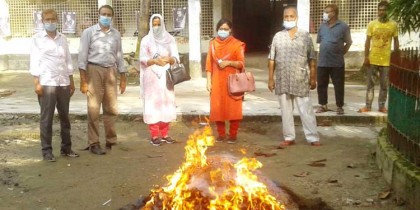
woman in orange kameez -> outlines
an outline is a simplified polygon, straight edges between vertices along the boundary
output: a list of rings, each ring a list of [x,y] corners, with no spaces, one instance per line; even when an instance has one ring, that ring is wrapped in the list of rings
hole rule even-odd
[[[225,121],[229,121],[229,132],[228,143],[235,143],[237,138],[237,134],[240,122],[243,118],[242,113],[242,97],[234,97],[229,94],[228,89],[228,75],[231,74],[242,71],[244,68],[244,52],[245,44],[232,36],[232,21],[225,19],[221,19],[217,24],[217,37],[210,41],[209,46],[206,63],[207,81],[207,89],[210,93],[210,121],[215,122],[217,127],[218,136],[216,141],[221,142],[226,140],[226,136]]]

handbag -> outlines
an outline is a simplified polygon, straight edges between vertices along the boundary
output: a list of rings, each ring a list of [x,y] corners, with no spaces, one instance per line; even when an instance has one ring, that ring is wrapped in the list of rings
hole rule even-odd
[[[167,69],[166,73],[167,85],[168,88],[173,88],[173,86],[182,82],[190,80],[191,78],[187,71],[182,63],[176,63],[172,65],[171,66],[171,67]]]
[[[255,80],[253,75],[252,72],[238,72],[234,74],[230,74],[228,77],[228,89],[230,94],[234,96],[243,95],[245,91],[246,92],[250,92],[255,91]]]

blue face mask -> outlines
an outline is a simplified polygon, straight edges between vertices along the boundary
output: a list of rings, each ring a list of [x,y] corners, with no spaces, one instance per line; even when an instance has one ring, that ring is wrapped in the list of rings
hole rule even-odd
[[[283,25],[287,31],[288,30],[289,30],[295,27],[296,27],[296,21],[285,21],[284,20]]]
[[[218,30],[218,32],[217,33],[220,38],[221,40],[222,38],[222,40],[226,38],[230,35],[229,31],[222,30]]]
[[[56,31],[57,25],[57,23],[44,23],[44,27],[46,31],[51,32],[52,32]]]
[[[102,16],[99,16],[99,23],[104,26],[107,27],[109,27],[111,23],[112,17],[108,17],[104,16],[100,15]]]

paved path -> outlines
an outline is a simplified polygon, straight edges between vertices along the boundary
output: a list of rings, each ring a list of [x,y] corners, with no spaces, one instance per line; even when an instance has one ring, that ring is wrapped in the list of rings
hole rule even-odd
[[[37,99],[33,91],[33,86],[32,79],[28,72],[24,71],[4,71],[0,73],[0,90],[6,90],[17,91],[11,95],[0,98],[0,113],[11,113],[34,114],[40,113]],[[251,93],[246,94],[243,106],[243,112],[245,117],[265,116],[281,116],[281,110],[276,96],[267,90],[267,71],[262,69],[248,68],[247,70],[254,73],[256,81],[256,91]],[[209,115],[209,96],[206,87],[206,78],[201,78],[178,84],[175,88],[177,109],[178,115]],[[345,88],[345,114],[338,117],[335,111],[331,111],[317,115],[318,118],[335,118],[342,122],[350,118],[359,118],[382,119],[386,118],[386,114],[377,112],[377,104],[374,102],[373,112],[367,113],[357,113],[357,110],[364,105],[365,95],[365,85],[351,85],[347,84]],[[126,93],[118,96],[119,111],[121,115],[142,115],[142,105],[139,96],[139,85],[128,85]],[[71,100],[70,109],[70,113],[74,115],[86,115],[86,97],[78,91],[78,75],[75,75],[77,88],[75,93]],[[329,109],[336,110],[333,87],[329,87]],[[318,108],[316,89],[310,92],[314,109]]]

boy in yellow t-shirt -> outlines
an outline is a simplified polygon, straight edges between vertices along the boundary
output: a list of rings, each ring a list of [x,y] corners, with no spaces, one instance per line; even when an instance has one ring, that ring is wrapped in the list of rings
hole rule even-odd
[[[399,52],[398,29],[396,22],[388,19],[387,14],[387,10],[389,3],[386,1],[381,1],[378,5],[378,19],[370,22],[367,29],[367,36],[365,44],[365,56],[364,65],[367,66],[367,83],[366,102],[366,106],[360,109],[359,112],[367,112],[371,111],[372,103],[374,96],[374,81],[373,77],[379,73],[380,77],[380,89],[378,101],[378,112],[387,113],[385,105],[387,97],[388,83],[388,73],[390,64],[391,48],[391,41],[394,40],[394,50]]]

